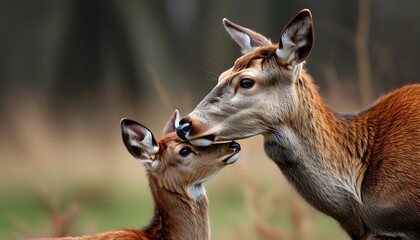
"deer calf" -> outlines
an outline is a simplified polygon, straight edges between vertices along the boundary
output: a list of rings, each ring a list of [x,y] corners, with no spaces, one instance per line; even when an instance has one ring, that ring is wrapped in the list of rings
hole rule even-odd
[[[190,140],[193,144],[203,146],[219,141],[240,139],[262,134],[266,153],[278,166],[290,183],[295,187],[302,197],[314,207],[337,220],[345,231],[354,239],[420,239],[420,84],[413,84],[392,92],[376,101],[369,109],[355,114],[342,114],[331,111],[321,98],[313,81],[304,68],[304,63],[311,50],[314,41],[312,17],[309,10],[301,10],[282,31],[278,44],[274,44],[263,35],[224,19],[223,23],[227,31],[233,39],[242,49],[243,56],[237,59],[232,67],[220,75],[217,85],[198,105],[191,113],[183,118],[177,130],[179,137]]]
[[[140,230],[119,230],[101,233],[89,236],[57,238],[63,240],[145,240],[149,239],[184,240],[205,240],[210,238],[210,232],[208,214],[208,202],[205,189],[202,184],[214,176],[224,167],[235,162],[238,158],[240,150],[240,145],[232,141],[228,143],[216,144],[206,147],[196,147],[178,137],[174,131],[179,121],[179,115],[177,110],[166,125],[163,132],[164,136],[157,142],[152,134],[146,127],[132,120],[125,119],[121,120],[122,139],[129,152],[145,166],[154,202],[154,213],[149,225]]]

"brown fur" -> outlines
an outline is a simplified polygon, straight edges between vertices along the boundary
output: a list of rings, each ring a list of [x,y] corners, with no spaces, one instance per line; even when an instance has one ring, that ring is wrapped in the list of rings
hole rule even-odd
[[[321,155],[323,159],[320,163],[337,178],[342,178],[356,173],[354,188],[361,200],[350,199],[341,201],[341,207],[324,206],[322,198],[315,197],[316,193],[310,192],[308,188],[294,182],[299,180],[292,177],[288,171],[294,171],[286,166],[288,156],[273,156],[271,152],[276,150],[266,148],[267,152],[307,201],[320,210],[337,219],[345,230],[355,239],[365,239],[380,229],[399,229],[403,232],[408,232],[407,239],[417,239],[420,226],[420,127],[420,85],[410,85],[395,91],[381,98],[369,109],[361,113],[343,116],[330,111],[318,94],[308,74],[303,74],[299,96],[307,96],[301,100],[300,113],[291,125],[299,133],[309,142],[308,146],[319,149],[315,153]],[[306,162],[312,159],[301,159]]]
[[[420,239],[420,84],[413,84],[394,91],[379,99],[367,110],[354,114],[342,114],[331,111],[319,94],[316,86],[304,68],[304,62],[312,46],[313,40],[312,22],[309,10],[302,10],[283,30],[279,44],[267,44],[268,39],[264,45],[257,46],[250,44],[244,34],[251,38],[263,39],[262,35],[224,20],[225,26],[231,36],[241,47],[244,55],[236,60],[233,67],[220,75],[218,84],[199,104],[192,112],[181,120],[182,127],[189,125],[189,132],[181,131],[188,140],[195,140],[202,138],[220,141],[245,138],[260,134],[264,136],[265,151],[304,199],[314,207],[337,220],[346,232],[354,239]],[[254,83],[251,87],[241,87],[240,82],[244,79],[252,79]]]
[[[167,240],[182,240],[187,239],[206,240],[210,238],[210,230],[208,216],[208,200],[202,184],[228,164],[225,160],[237,157],[240,149],[239,144],[234,145],[230,143],[216,144],[209,147],[196,147],[182,140],[174,133],[175,125],[179,119],[177,110],[164,129],[164,135],[158,143],[153,136],[149,138],[145,137],[151,132],[143,126],[131,120],[124,119],[121,123],[123,135],[123,140],[128,150],[133,156],[142,160],[147,170],[148,179],[154,202],[153,217],[148,226],[138,230],[116,230],[87,236],[55,238],[40,238],[39,240],[142,240],[156,239]],[[187,156],[181,155],[181,149],[186,148],[193,150]],[[158,152],[151,155],[145,154],[155,152],[158,145]],[[156,161],[160,164],[153,165]]]

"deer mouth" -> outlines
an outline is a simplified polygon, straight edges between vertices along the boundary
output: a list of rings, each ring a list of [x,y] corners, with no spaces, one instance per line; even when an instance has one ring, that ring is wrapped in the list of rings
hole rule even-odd
[[[216,135],[214,131],[198,134],[197,133],[197,128],[193,128],[191,122],[182,123],[182,119],[180,123],[180,124],[176,129],[176,134],[183,140],[188,141],[192,144],[196,146],[202,147],[206,147],[211,145],[215,143]]]
[[[214,144],[215,140],[215,136],[213,135],[207,135],[202,137],[191,139],[189,140],[191,144],[193,144],[195,146],[205,147]]]
[[[235,153],[224,160],[222,161],[227,165],[229,165],[235,163],[239,157],[239,151],[235,152]]]
[[[238,159],[241,148],[240,144],[234,141],[233,141],[229,143],[229,147],[232,151],[233,150],[232,154],[224,160],[222,161],[227,165],[229,165],[235,163],[237,160]]]

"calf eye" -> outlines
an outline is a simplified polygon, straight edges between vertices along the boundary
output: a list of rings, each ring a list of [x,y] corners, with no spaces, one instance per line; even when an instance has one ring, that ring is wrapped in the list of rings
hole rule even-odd
[[[245,79],[241,79],[240,82],[240,86],[243,88],[251,88],[254,84],[255,83],[254,80],[253,80],[249,78],[243,78]]]
[[[181,157],[185,157],[189,155],[192,151],[190,147],[186,147],[182,148],[179,152],[179,154]]]

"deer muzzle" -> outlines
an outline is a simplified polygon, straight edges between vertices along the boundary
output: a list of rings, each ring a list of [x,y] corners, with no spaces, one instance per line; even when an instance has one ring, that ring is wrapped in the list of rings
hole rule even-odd
[[[180,120],[179,125],[176,129],[177,134],[181,139],[190,141],[192,145],[199,146],[208,146],[214,143],[215,141],[215,135],[211,134],[207,134],[202,131],[201,124],[196,120],[194,120],[188,115],[186,116]],[[204,133],[205,134],[200,134],[200,133]]]
[[[188,123],[181,124],[177,127],[176,128],[176,132],[179,137],[184,140],[187,140],[187,137],[186,137],[189,133],[191,129],[191,124],[190,122],[186,122]]]

